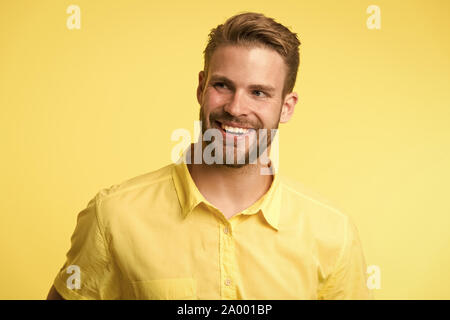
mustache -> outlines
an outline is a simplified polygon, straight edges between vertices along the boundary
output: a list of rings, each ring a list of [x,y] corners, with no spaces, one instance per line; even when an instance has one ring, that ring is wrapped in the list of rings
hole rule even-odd
[[[211,113],[209,117],[210,123],[213,123],[213,121],[224,122],[231,122],[235,123],[239,125],[250,127],[256,129],[263,127],[258,123],[250,122],[249,123],[248,119],[244,119],[235,117],[227,113]]]

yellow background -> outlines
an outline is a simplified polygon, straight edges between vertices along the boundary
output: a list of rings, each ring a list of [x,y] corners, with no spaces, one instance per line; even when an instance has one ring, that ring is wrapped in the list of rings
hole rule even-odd
[[[193,131],[193,121],[198,118],[198,105],[195,98],[198,71],[202,68],[202,54],[209,30],[240,11],[257,11],[273,17],[298,33],[301,41],[301,64],[296,89],[301,99],[291,122],[280,127],[280,169],[322,195],[354,218],[359,230],[368,265],[379,265],[381,272],[381,289],[374,291],[376,299],[450,299],[450,193],[450,107],[449,78],[450,1],[361,0],[349,1],[140,1],[133,0],[15,1],[0,1],[0,139],[1,143],[0,272],[0,299],[40,299],[45,297],[57,272],[64,262],[78,213],[100,189],[169,164],[172,148],[177,144],[169,139],[174,129],[183,128]],[[81,30],[68,30],[66,9],[71,3],[81,7]],[[381,8],[381,30],[368,30],[366,8],[373,3]]]

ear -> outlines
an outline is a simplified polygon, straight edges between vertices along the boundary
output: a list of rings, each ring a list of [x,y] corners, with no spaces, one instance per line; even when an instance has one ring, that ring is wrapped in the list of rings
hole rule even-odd
[[[298,100],[298,96],[296,92],[292,92],[288,94],[287,94],[284,99],[284,104],[283,102],[280,118],[280,123],[287,123],[292,116],[295,108],[295,106]]]
[[[204,71],[200,71],[198,77],[198,81],[199,81],[197,89],[197,100],[200,105],[202,104],[202,99],[204,88],[205,75]]]

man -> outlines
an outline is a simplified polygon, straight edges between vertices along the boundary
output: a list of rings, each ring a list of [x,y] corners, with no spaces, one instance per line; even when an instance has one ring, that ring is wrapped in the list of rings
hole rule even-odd
[[[298,184],[280,176],[275,170],[272,161],[260,161],[270,150],[279,123],[287,122],[292,116],[298,97],[293,91],[299,63],[298,38],[289,29],[262,14],[244,13],[232,17],[211,31],[205,53],[204,70],[200,72],[197,93],[203,137],[183,155],[182,161],[100,191],[79,215],[66,262],[57,275],[48,298],[81,299],[366,299],[372,297],[366,285],[366,266],[356,228],[348,217],[311,194]]]

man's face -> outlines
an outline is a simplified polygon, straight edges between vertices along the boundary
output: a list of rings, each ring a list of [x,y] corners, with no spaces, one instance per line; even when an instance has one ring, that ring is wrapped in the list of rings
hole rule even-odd
[[[285,101],[282,93],[286,72],[286,66],[281,56],[275,51],[267,48],[236,46],[229,45],[217,48],[211,57],[208,75],[205,75],[203,71],[199,73],[199,86],[197,92],[197,97],[201,106],[200,113],[203,135],[207,129],[215,129],[219,131],[223,139],[223,162],[232,167],[242,167],[238,163],[239,154],[246,159],[244,164],[248,164],[250,152],[257,147],[259,135],[263,132],[267,132],[267,138],[259,141],[267,141],[266,146],[270,145],[271,140],[270,129],[277,129]],[[234,161],[230,164],[225,158],[230,152],[234,153]],[[260,146],[258,156],[263,151]],[[268,129],[263,131],[258,129]]]

